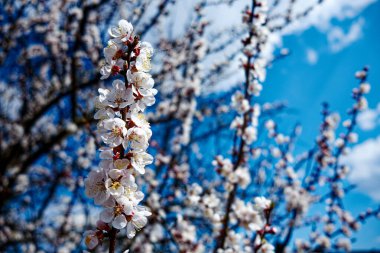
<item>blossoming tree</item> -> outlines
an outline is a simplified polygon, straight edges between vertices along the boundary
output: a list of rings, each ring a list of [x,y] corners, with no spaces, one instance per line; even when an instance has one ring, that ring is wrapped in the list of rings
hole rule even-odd
[[[342,199],[355,187],[346,179],[350,169],[341,161],[358,138],[355,129],[358,114],[368,105],[365,96],[371,89],[367,81],[369,70],[366,66],[355,74],[359,83],[352,93],[354,103],[342,125],[345,131],[340,134],[340,116],[332,111],[328,104],[323,104],[320,131],[312,148],[296,153],[295,148],[301,127],[297,124],[290,133],[283,131],[275,116],[288,110],[283,103],[260,103],[257,98],[265,87],[266,68],[290,54],[288,50],[275,47],[272,40],[296,20],[304,18],[323,0],[301,11],[295,8],[296,1],[288,0],[271,1],[249,0],[242,14],[242,24],[237,27],[224,27],[216,31],[205,12],[221,6],[230,6],[239,0],[195,0],[188,23],[182,24],[171,14],[184,2],[168,0],[147,1],[141,0],[126,1],[103,0],[99,1],[6,1],[0,9],[1,73],[0,190],[0,252],[144,252],[227,252],[315,252],[350,251],[355,233],[367,219],[380,215],[378,206],[354,217]],[[230,91],[216,92],[212,89],[217,83],[229,82]],[[234,75],[238,81],[231,81],[226,77]],[[302,237],[295,233],[300,230],[305,231]]]

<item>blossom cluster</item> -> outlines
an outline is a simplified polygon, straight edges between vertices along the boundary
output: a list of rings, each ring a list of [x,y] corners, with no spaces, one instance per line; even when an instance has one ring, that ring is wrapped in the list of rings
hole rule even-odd
[[[112,38],[108,41],[108,45],[104,50],[106,61],[105,65],[101,68],[102,79],[117,75],[123,76],[124,80],[117,79],[113,81],[111,89],[99,88],[99,95],[96,99],[95,104],[97,111],[93,118],[99,120],[97,126],[100,137],[106,146],[100,148],[100,157],[101,161],[97,170],[91,171],[85,182],[86,195],[94,199],[95,203],[103,207],[96,230],[85,232],[85,243],[89,249],[94,249],[104,237],[110,237],[111,230],[118,231],[126,227],[128,238],[133,238],[138,230],[142,229],[147,224],[147,217],[152,214],[147,208],[139,204],[145,196],[138,188],[134,177],[145,174],[145,166],[153,163],[153,157],[147,153],[148,143],[152,133],[143,113],[147,106],[151,106],[155,101],[154,95],[158,92],[153,88],[154,81],[149,73],[151,66],[150,60],[153,53],[153,47],[148,42],[140,42],[138,37],[133,35],[133,26],[125,20],[120,20],[118,26],[110,29],[109,34]]]
[[[246,234],[237,231],[231,230],[228,232],[226,240],[226,245],[229,245],[224,249],[218,249],[217,253],[240,252],[247,252],[270,253],[274,252],[275,248],[268,240],[267,235],[272,235],[277,233],[278,229],[271,224],[271,214],[275,204],[270,200],[264,197],[255,197],[252,202],[245,203],[242,199],[236,199],[235,202],[232,206],[233,213],[232,211],[231,223],[233,226],[237,225],[245,230]],[[256,237],[253,241],[249,236],[251,233],[255,233]],[[249,242],[241,244],[241,240]]]
[[[231,160],[222,156],[217,156],[213,163],[218,173],[223,177],[227,179],[224,186],[228,193],[227,201],[222,220],[223,224],[219,225],[218,238],[214,252],[222,253],[225,252],[274,252],[274,246],[266,241],[265,234],[273,234],[277,231],[270,225],[270,215],[273,209],[273,203],[264,197],[256,197],[253,202],[246,203],[236,195],[240,187],[244,191],[251,183],[251,175],[249,167],[249,155],[248,151],[258,139],[258,132],[259,118],[261,114],[261,106],[257,103],[252,103],[253,97],[259,96],[262,89],[261,82],[265,81],[265,68],[268,59],[263,54],[267,46],[267,39],[269,31],[265,25],[267,17],[267,1],[253,1],[251,8],[248,8],[244,11],[243,22],[247,27],[248,35],[242,40],[243,48],[243,52],[242,69],[244,70],[245,80],[242,91],[238,90],[232,95],[231,104],[232,109],[236,111],[236,115],[229,127],[236,131],[235,138],[240,140],[237,145],[233,147],[233,156]],[[230,225],[238,224],[245,229],[247,233],[243,233],[230,229]],[[251,233],[256,233],[256,238],[253,244],[249,243]],[[241,244],[241,241],[247,241],[248,243]]]
[[[274,252],[274,246],[267,241],[266,235],[277,233],[277,228],[271,224],[271,213],[274,207],[274,203],[270,200],[264,197],[256,197],[247,202],[240,198],[236,198],[232,206],[231,215],[231,226],[236,228],[238,227],[245,231],[229,229],[226,235],[225,247],[216,249],[218,253],[243,252]],[[188,189],[186,196],[187,199],[186,204],[194,210],[198,215],[199,213],[212,224],[213,232],[213,236],[218,236],[219,232],[223,225],[223,215],[222,206],[223,196],[214,189],[206,190],[194,182]],[[250,236],[253,232],[258,235],[252,244]],[[220,165],[224,162],[218,158]],[[206,251],[197,248],[201,253]],[[184,234],[186,230],[180,231]]]

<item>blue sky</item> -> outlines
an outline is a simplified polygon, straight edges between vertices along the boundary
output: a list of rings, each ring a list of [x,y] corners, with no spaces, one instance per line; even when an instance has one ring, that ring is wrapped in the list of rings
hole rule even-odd
[[[297,111],[283,122],[283,127],[288,128],[298,121],[303,125],[303,132],[299,145],[306,148],[311,146],[319,129],[321,104],[324,100],[329,102],[332,110],[337,111],[344,117],[346,111],[352,104],[351,91],[358,83],[354,78],[354,73],[365,65],[370,67],[369,81],[372,85],[371,92],[368,96],[369,107],[374,109],[380,101],[380,35],[379,31],[380,17],[380,2],[376,2],[354,17],[344,20],[332,19],[331,24],[338,30],[342,30],[347,37],[342,39],[341,45],[332,44],[329,32],[313,27],[297,34],[288,35],[283,38],[283,46],[291,49],[291,54],[287,59],[278,62],[269,70],[264,90],[261,97],[261,101],[270,101],[281,100],[288,101],[288,106]],[[372,218],[357,235],[358,242],[353,247],[362,249],[372,247],[380,248],[380,221]],[[355,214],[369,206],[376,207],[380,204],[379,198],[370,197],[365,190],[360,188],[347,198],[346,204]],[[359,130],[359,146],[380,136],[379,117],[376,126],[370,130]],[[380,171],[380,159],[373,158],[370,165],[372,170]],[[374,149],[380,150],[380,140],[370,147],[374,153]],[[380,174],[376,173],[376,179],[371,178],[371,183],[380,181]],[[364,170],[368,168],[354,166],[353,170]],[[365,179],[358,182],[353,178],[354,183],[366,184]],[[338,48],[346,43],[346,47]],[[357,161],[363,161],[359,156]]]

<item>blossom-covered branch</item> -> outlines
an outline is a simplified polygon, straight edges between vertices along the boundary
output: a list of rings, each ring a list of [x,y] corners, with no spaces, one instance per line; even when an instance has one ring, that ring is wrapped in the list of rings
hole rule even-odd
[[[153,88],[154,81],[149,73],[151,69],[151,58],[153,54],[153,47],[147,42],[141,42],[138,36],[134,35],[132,24],[125,20],[120,20],[117,27],[113,27],[108,31],[111,37],[106,48],[104,48],[105,64],[101,69],[102,79],[106,79],[112,75],[117,77],[121,76],[124,80],[117,79],[113,81],[111,89],[99,89],[99,95],[95,102],[97,110],[94,118],[99,120],[97,125],[99,134],[102,140],[107,146],[100,148],[100,155],[101,161],[98,169],[90,172],[89,176],[85,181],[86,193],[88,197],[94,198],[96,204],[103,206],[103,210],[100,215],[96,230],[86,231],[85,236],[85,242],[89,249],[94,249],[105,237],[109,237],[109,252],[115,252],[116,234],[122,229],[126,228],[126,234],[128,238],[132,238],[136,235],[136,231],[140,230],[147,224],[147,216],[152,215],[146,207],[139,205],[144,195],[138,188],[134,177],[145,174],[145,166],[153,163],[153,157],[146,152],[152,133],[143,113],[147,106],[154,104],[157,90]]]

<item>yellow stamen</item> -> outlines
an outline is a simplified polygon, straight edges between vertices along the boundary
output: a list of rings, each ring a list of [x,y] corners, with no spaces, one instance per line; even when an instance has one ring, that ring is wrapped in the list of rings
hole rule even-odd
[[[121,185],[121,183],[117,181],[116,181],[111,184],[111,188],[114,188],[112,189],[117,190]]]

